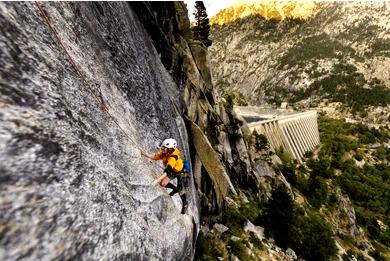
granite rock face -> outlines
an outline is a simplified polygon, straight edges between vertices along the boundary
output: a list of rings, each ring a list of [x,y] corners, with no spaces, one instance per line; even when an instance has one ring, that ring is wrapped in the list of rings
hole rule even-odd
[[[150,152],[154,151],[163,138],[176,137],[186,158],[190,158],[185,125],[172,101],[180,100],[176,83],[181,76],[174,80],[164,66],[149,34],[131,6],[126,3],[29,3],[4,3],[0,4],[0,205],[0,260],[25,258],[35,260],[62,259],[129,260],[188,260],[192,258],[197,231],[198,217],[194,184],[190,182],[188,195],[190,207],[187,215],[180,215],[181,202],[177,196],[171,199],[166,190],[149,184],[161,173],[161,163],[151,162],[140,156],[137,146],[141,146]]]

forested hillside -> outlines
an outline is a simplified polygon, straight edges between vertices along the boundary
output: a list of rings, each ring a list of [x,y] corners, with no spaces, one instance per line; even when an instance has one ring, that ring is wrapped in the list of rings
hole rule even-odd
[[[390,4],[385,2],[349,3],[341,2],[319,4],[319,10],[308,18],[285,17],[282,21],[279,15],[266,18],[259,14],[251,15],[222,25],[214,24],[212,28],[212,45],[209,52],[209,58],[214,84],[220,97],[232,92],[239,96],[243,95],[250,104],[271,104],[278,105],[285,100],[299,107],[317,107],[339,102],[338,110],[356,114],[362,111],[375,112],[375,107],[389,117],[390,88],[390,77],[388,73],[390,66]],[[381,119],[384,124],[389,119]]]

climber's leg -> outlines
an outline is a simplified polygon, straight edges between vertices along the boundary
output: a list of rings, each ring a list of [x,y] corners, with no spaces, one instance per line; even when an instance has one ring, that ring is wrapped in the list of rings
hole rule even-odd
[[[182,207],[181,214],[185,214],[186,211],[188,207],[188,204],[186,194],[186,182],[185,177],[179,177],[178,180],[178,189],[180,197],[182,201]]]
[[[164,187],[169,188],[173,190],[168,194],[171,196],[172,196],[178,192],[178,190],[176,186],[171,183],[169,183]]]
[[[165,177],[165,178],[161,180],[160,184],[161,186],[166,187],[167,185],[170,181],[171,180],[167,177]]]
[[[180,195],[180,197],[182,201],[182,207],[181,214],[185,214],[186,211],[188,207],[188,203],[187,201],[186,194],[184,191],[184,194]]]

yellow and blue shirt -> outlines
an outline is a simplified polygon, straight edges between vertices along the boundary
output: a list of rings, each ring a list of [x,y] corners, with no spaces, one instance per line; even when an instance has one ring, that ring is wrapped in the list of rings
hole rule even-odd
[[[154,159],[157,160],[163,160],[163,163],[166,170],[172,169],[173,172],[179,173],[183,171],[183,167],[184,167],[182,158],[180,156],[180,152],[176,147],[172,153],[170,153],[161,151],[154,155]]]

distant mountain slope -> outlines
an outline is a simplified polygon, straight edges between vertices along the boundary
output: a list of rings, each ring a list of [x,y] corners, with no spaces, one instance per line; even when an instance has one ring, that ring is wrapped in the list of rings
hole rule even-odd
[[[340,102],[357,112],[370,105],[377,106],[386,106],[390,100],[390,73],[390,2],[352,3],[324,3],[316,14],[307,20],[296,18],[288,18],[281,20],[279,15],[274,19],[267,19],[259,15],[251,15],[224,25],[213,25],[212,30],[213,45],[209,49],[209,59],[213,79],[218,95],[222,96],[233,90],[240,92],[253,104],[273,103],[278,104],[285,100],[292,102],[305,101],[313,106],[325,99],[336,102]]]
[[[314,15],[320,8],[322,4],[311,2],[281,1],[275,2],[267,2],[263,1],[259,2],[255,2],[244,2],[238,3],[232,6],[222,10],[210,19],[210,23],[213,24],[222,25],[234,22],[238,19],[241,19],[247,16],[254,15],[258,14],[265,18],[270,19],[272,18],[281,20],[288,17],[291,18],[301,18],[306,19]]]

